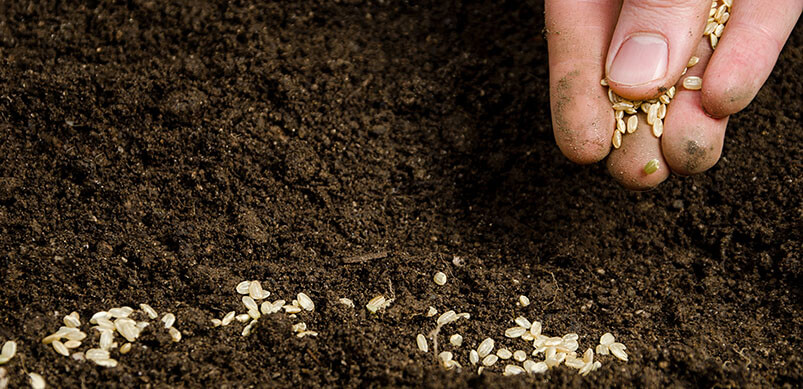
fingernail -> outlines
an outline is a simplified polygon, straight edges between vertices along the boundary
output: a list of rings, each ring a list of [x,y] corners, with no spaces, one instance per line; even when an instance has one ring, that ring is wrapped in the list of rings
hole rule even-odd
[[[610,66],[608,74],[609,79],[617,83],[634,86],[647,83],[663,77],[667,73],[668,51],[668,46],[666,41],[662,36],[654,34],[635,34],[627,38],[620,48]]]

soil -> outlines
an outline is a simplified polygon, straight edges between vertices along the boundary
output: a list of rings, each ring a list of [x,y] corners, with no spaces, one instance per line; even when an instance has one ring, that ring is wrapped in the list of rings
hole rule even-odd
[[[796,28],[769,80],[750,107],[732,117],[721,162],[697,177],[674,177],[650,192],[634,193],[619,188],[601,165],[577,166],[563,158],[553,141],[548,101],[546,43],[543,37],[543,5],[536,1],[433,2],[341,1],[174,3],[136,1],[3,2],[0,9],[0,340],[17,339],[20,352],[6,367],[14,388],[26,383],[24,371],[40,372],[53,387],[376,387],[399,386],[455,387],[604,386],[628,387],[799,386],[803,377],[801,192],[803,31]],[[518,314],[543,322],[544,333],[580,333],[581,352],[609,330],[628,347],[629,363],[602,356],[603,367],[585,377],[563,366],[538,376],[502,377],[500,363],[479,377],[473,369],[445,371],[415,346],[415,334],[432,331],[435,319],[423,316],[429,306],[472,314],[443,330],[466,337],[456,356],[465,365],[467,350],[488,335],[510,348],[520,344],[501,336]],[[117,368],[102,368],[58,355],[39,340],[59,328],[63,315],[76,310],[84,320],[100,309],[144,303],[175,314],[184,339],[174,344],[164,330],[153,324],[126,356]],[[281,312],[261,319],[249,337],[241,337],[242,323],[214,329],[209,322],[231,310],[245,312],[233,287],[246,279],[260,279],[273,298],[291,299],[301,290],[312,296],[317,308],[294,319]],[[370,316],[363,305],[378,293],[396,298],[386,310]],[[320,336],[296,338],[289,327],[300,319]],[[440,269],[448,274],[448,284],[436,287],[431,277]],[[522,293],[534,302],[525,308],[514,304]],[[336,302],[341,296],[355,300],[354,310]]]

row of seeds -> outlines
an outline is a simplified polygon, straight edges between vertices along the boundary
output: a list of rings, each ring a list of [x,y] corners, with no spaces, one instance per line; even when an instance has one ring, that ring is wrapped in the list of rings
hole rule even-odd
[[[42,339],[42,343],[51,345],[56,352],[65,356],[70,356],[76,360],[89,360],[100,366],[107,367],[114,367],[118,365],[118,360],[111,358],[111,350],[118,348],[118,343],[114,340],[116,335],[121,336],[126,342],[119,346],[118,350],[120,355],[126,354],[131,351],[133,345],[143,332],[150,324],[146,319],[138,321],[131,318],[139,311],[127,306],[123,306],[95,313],[90,319],[91,329],[97,330],[100,335],[98,346],[82,352],[72,352],[80,347],[87,336],[80,328],[82,324],[78,312],[73,312],[63,318],[64,327]],[[161,319],[162,324],[168,331],[173,341],[177,342],[181,340],[181,332],[173,326],[176,320],[175,315],[167,312]],[[140,304],[142,316],[154,320],[160,316],[149,304]]]

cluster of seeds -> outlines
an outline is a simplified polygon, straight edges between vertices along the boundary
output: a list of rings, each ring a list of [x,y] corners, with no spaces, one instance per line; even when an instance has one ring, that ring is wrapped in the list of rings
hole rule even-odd
[[[264,301],[258,304],[256,300],[263,300],[269,297],[271,293],[263,289],[260,281],[241,281],[235,288],[236,292],[242,296],[241,301],[246,309],[246,313],[238,314],[233,310],[224,315],[222,319],[210,319],[214,327],[228,326],[235,320],[243,323],[247,322],[240,335],[249,336],[254,326],[262,316],[277,313],[283,310],[292,318],[296,318],[296,314],[304,311],[313,312],[316,305],[306,293],[298,293],[295,299],[289,304],[283,298],[272,302]],[[300,322],[292,326],[292,330],[298,337],[311,336],[318,336],[318,332],[307,330],[306,323]],[[340,299],[342,304],[344,299]]]
[[[638,112],[640,109],[646,116],[646,120],[652,129],[652,133],[656,138],[660,138],[663,133],[663,120],[666,115],[668,105],[675,96],[676,88],[672,86],[658,98],[642,101],[633,101],[625,99],[617,95],[610,87],[606,79],[602,79],[600,83],[603,86],[608,87],[607,95],[610,102],[615,113],[616,123],[616,130],[613,135],[612,142],[614,148],[618,149],[622,143],[622,139],[624,135],[633,133],[637,130],[639,121]]]
[[[468,364],[479,365],[477,373],[482,374],[483,370],[493,367],[501,360],[507,361],[502,371],[503,375],[515,375],[524,373],[540,374],[563,363],[567,366],[578,370],[580,375],[586,375],[602,366],[601,362],[594,359],[594,349],[588,347],[582,355],[577,354],[579,336],[573,332],[559,337],[548,336],[542,333],[542,324],[537,321],[533,322],[521,316],[514,320],[516,325],[505,330],[504,337],[511,339],[519,339],[532,344],[532,349],[530,353],[522,349],[511,350],[507,348],[500,348],[493,352],[496,344],[493,338],[488,337],[481,341],[477,347],[468,351]],[[600,339],[600,344],[596,346],[597,354],[602,355],[612,354],[620,360],[627,361],[626,347],[621,343],[616,342],[612,334],[606,333]],[[442,327],[461,318],[469,319],[470,315],[466,313],[457,314],[451,309],[437,318],[437,328],[428,335],[433,342],[435,354],[437,353],[438,335]],[[437,354],[440,364],[447,369],[462,368],[461,364],[456,358],[454,351],[444,351]],[[426,337],[419,333],[416,337],[416,344],[419,350],[426,353],[430,350]],[[451,345],[456,349],[465,342],[461,334],[454,334],[449,337]],[[529,358],[543,354],[543,360],[537,361]]]
[[[78,312],[73,312],[63,318],[64,327],[42,339],[42,343],[51,345],[58,354],[71,357],[76,360],[89,360],[100,366],[107,367],[115,367],[119,362],[111,357],[110,351],[119,347],[114,338],[116,333],[126,340],[118,349],[120,355],[126,354],[131,351],[133,345],[150,323],[145,320],[138,321],[131,318],[137,311],[130,307],[124,306],[95,313],[90,319],[88,323],[93,324],[92,328],[99,332],[99,345],[95,348],[90,348],[83,352],[70,353],[81,346],[87,334],[79,329],[82,325]],[[175,315],[168,313],[162,317],[161,321],[175,343],[181,340],[181,332],[173,326],[176,320]],[[140,304],[140,308],[143,315],[152,320],[158,319],[158,313],[147,304]]]
[[[733,0],[722,0],[720,5],[717,0],[713,0],[706,26],[704,30],[704,36],[708,36],[712,49],[715,49],[722,34],[726,24],[729,19]]]

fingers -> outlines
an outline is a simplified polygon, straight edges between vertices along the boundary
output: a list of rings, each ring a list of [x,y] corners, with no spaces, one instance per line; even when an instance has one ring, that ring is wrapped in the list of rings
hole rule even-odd
[[[678,79],[702,34],[711,5],[711,0],[624,0],[623,4],[607,55],[606,66],[606,74],[610,85],[618,95],[633,100],[642,100],[656,97],[672,85]]]
[[[603,64],[618,10],[618,0],[547,0],[545,5],[550,75],[550,96],[554,136],[559,149],[572,161],[584,164],[597,162],[605,157],[610,149],[610,140],[614,126],[614,118],[604,89],[599,83],[603,75]]]
[[[794,27],[803,7],[803,0],[777,0],[769,2],[765,0],[739,0],[734,2],[731,14],[713,57],[703,78],[702,103],[708,113],[718,117],[722,117],[738,112],[747,106],[768,78],[780,52]]]
[[[646,114],[638,113],[638,129],[633,133],[628,134],[623,137],[621,147],[611,152],[607,162],[608,169],[611,175],[625,187],[631,190],[646,190],[656,186],[665,180],[669,175],[670,171],[661,153],[660,139],[652,135],[651,126],[647,124]],[[645,166],[653,159],[658,160],[658,170],[651,173],[645,172]]]
[[[677,92],[667,111],[663,136],[661,141],[664,158],[673,172],[683,175],[688,175],[700,173],[714,166],[719,159],[721,155],[728,118],[719,119],[709,116],[703,108],[701,91],[686,90],[681,85],[684,78],[692,76],[702,77],[711,57],[712,50],[708,41],[705,37],[700,42],[694,55],[700,58],[699,63],[689,69],[686,75],[682,76],[677,86]],[[704,78],[704,84],[710,81]]]

